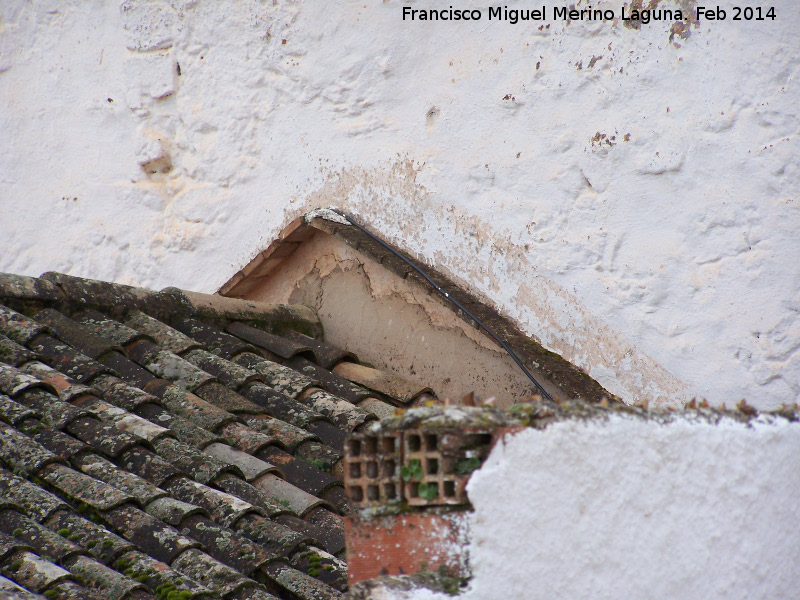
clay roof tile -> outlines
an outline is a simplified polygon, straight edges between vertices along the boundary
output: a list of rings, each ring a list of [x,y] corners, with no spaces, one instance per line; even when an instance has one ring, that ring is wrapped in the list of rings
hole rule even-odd
[[[3,574],[12,578],[16,582],[26,588],[38,593],[54,587],[59,583],[71,581],[73,576],[66,570],[31,552],[24,551],[14,557],[13,562],[5,565],[2,569]],[[8,538],[4,534],[0,534],[0,538]],[[1,539],[0,545],[5,545]]]
[[[14,426],[29,418],[40,418],[39,411],[29,408],[13,400],[4,394],[0,394],[0,420],[6,423]]]
[[[266,350],[284,359],[288,359],[299,354],[316,361],[316,357],[313,349],[309,346],[250,326],[241,322],[234,322],[227,326],[226,331],[242,339]]]
[[[81,502],[99,511],[106,511],[118,506],[131,502],[136,502],[135,496],[124,492],[102,481],[60,464],[53,464],[44,469],[41,474],[42,479],[49,484],[60,493],[76,502]]]
[[[89,310],[72,316],[76,322],[80,324],[89,332],[101,337],[119,347],[124,347],[136,341],[145,339],[146,340],[154,341],[152,337],[135,329],[122,324],[118,321],[109,317],[102,313],[94,310]]]
[[[171,438],[161,438],[155,445],[158,454],[179,469],[190,474],[194,480],[203,483],[208,483],[223,473],[230,473],[245,478],[238,467],[226,461],[220,460],[185,443]]]
[[[97,359],[111,350],[121,348],[115,342],[99,335],[83,324],[75,321],[53,309],[46,309],[37,313],[35,318],[39,322],[49,327],[61,340],[79,350],[91,358]]]
[[[123,469],[119,469],[116,465],[105,459],[96,455],[84,455],[73,461],[73,462],[83,473],[106,483],[135,498],[142,507],[157,499],[167,495],[165,491],[160,489],[142,478]]]
[[[80,383],[87,383],[100,374],[110,372],[107,367],[76,350],[56,338],[45,333],[41,333],[28,343],[28,347],[39,354],[45,363]]]
[[[58,497],[21,477],[0,468],[0,494],[22,506],[31,517],[40,522],[57,512],[69,509],[69,505]]]
[[[255,350],[252,345],[213,326],[191,317],[183,317],[176,320],[174,324],[182,332],[205,345],[210,352],[225,359],[230,359],[240,353],[247,351],[254,352]]]
[[[202,349],[194,349],[185,354],[185,358],[199,368],[216,377],[227,386],[234,390],[236,390],[252,382],[264,380],[263,376],[257,372],[242,366],[232,361],[217,356],[212,353]]]
[[[49,272],[42,275],[41,279],[48,280],[56,285],[73,306],[99,309],[114,316],[122,315],[129,310],[136,309],[142,310],[152,315],[166,317],[173,314],[182,312],[183,308],[180,299],[172,295],[126,285],[82,278],[54,272]]]
[[[80,440],[85,442],[108,457],[117,458],[125,451],[138,446],[147,448],[151,446],[145,439],[122,430],[109,423],[105,423],[93,418],[86,417],[75,419],[66,427],[67,431]]]
[[[202,345],[179,331],[158,320],[138,310],[135,310],[130,312],[124,320],[125,325],[146,335],[152,339],[160,346],[164,349],[175,354],[180,355],[192,349],[202,348]]]
[[[327,370],[332,369],[335,365],[344,360],[354,362],[358,362],[357,356],[351,352],[340,349],[295,331],[285,331],[283,337],[304,346],[312,349],[316,358],[316,363]]]
[[[15,342],[6,336],[0,333],[0,362],[16,367],[19,367],[27,362],[38,358],[38,355],[27,348]]]
[[[236,363],[256,371],[263,376],[268,384],[274,389],[295,399],[306,390],[312,387],[319,386],[319,382],[290,368],[268,360],[251,353],[242,353],[234,359]]]
[[[9,396],[15,398],[27,390],[41,388],[55,392],[55,389],[49,384],[43,382],[37,378],[7,364],[0,363],[0,392]]]
[[[68,510],[62,510],[55,513],[43,523],[49,530],[65,535],[103,564],[110,564],[120,555],[134,548],[133,544],[124,539],[100,525],[94,523]]]
[[[31,476],[35,475],[48,465],[60,462],[60,458],[26,435],[4,424],[0,424],[0,459],[15,471]]]
[[[0,299],[12,304],[0,309],[0,460],[24,477],[0,470],[0,531],[35,532],[30,547],[73,571],[46,587],[70,598],[87,598],[96,591],[110,599],[154,597],[169,590],[200,598],[225,596],[226,600],[266,600],[272,597],[250,577],[265,581],[284,598],[339,598],[341,565],[314,578],[293,568],[309,570],[302,551],[306,543],[336,554],[345,548],[340,512],[351,511],[338,474],[347,432],[367,424],[375,417],[353,403],[379,400],[379,395],[330,372],[329,368],[355,355],[289,330],[322,334],[314,313],[305,307],[274,306],[171,290],[157,292],[52,273],[41,278],[0,279]],[[77,582],[91,582],[93,591]],[[16,554],[31,551],[20,545]]]
[[[315,380],[320,382],[320,386],[332,394],[342,398],[352,403],[357,403],[362,400],[375,395],[375,393],[344,378],[302,357],[294,357],[286,363],[288,365],[299,372]]]
[[[103,516],[121,536],[133,543],[149,555],[167,564],[172,564],[173,560],[188,549],[200,547],[199,542],[181,534],[173,527],[137,508],[128,504],[124,504],[106,511]]]
[[[17,343],[26,346],[30,340],[42,333],[48,331],[46,326],[6,306],[0,304],[0,333]]]
[[[77,456],[86,453],[92,453],[91,447],[77,439],[59,430],[50,428],[43,427],[40,423],[34,424],[29,428],[27,422],[24,428],[19,428],[23,431],[28,434],[37,442],[64,461],[71,461]]]

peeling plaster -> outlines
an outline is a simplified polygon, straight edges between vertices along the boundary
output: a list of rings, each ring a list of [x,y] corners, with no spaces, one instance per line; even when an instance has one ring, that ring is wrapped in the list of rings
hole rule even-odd
[[[328,342],[356,353],[362,361],[433,388],[438,397],[457,399],[474,390],[479,398],[495,397],[499,406],[507,406],[533,393],[533,386],[505,352],[484,334],[468,325],[437,297],[401,278],[330,235],[318,231],[298,249],[257,288],[247,294],[250,299],[274,303],[301,303],[313,307],[319,316]],[[558,389],[548,389],[559,398]]]

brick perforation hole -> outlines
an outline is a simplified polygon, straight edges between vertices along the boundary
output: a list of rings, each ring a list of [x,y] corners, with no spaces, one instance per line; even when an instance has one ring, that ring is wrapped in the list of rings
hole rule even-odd
[[[400,434],[389,434],[373,435],[357,434],[350,437],[345,446],[345,485],[351,499],[356,505],[365,506],[383,503],[387,504],[400,501],[401,497],[399,492]]]
[[[466,484],[471,474],[487,456],[494,439],[492,431],[435,430],[409,429],[402,432],[374,434],[355,434],[348,439],[345,449],[345,484],[352,501],[359,506],[396,503],[404,500],[412,506],[456,505],[468,503]]]

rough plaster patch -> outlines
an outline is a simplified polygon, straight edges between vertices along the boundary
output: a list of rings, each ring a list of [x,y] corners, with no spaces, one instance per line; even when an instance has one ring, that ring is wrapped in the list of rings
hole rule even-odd
[[[168,48],[173,45],[175,33],[180,24],[177,14],[168,3],[155,0],[145,1],[127,0],[120,5],[124,29],[126,34],[126,45],[129,50],[142,52]]]

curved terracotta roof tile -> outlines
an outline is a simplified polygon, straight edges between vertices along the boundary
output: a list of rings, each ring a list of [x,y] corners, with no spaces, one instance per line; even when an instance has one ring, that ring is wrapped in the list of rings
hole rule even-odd
[[[265,305],[173,290],[159,292],[51,273],[45,279],[0,275],[0,534],[14,538],[6,553],[20,560],[16,572],[0,557],[0,574],[31,592],[52,590],[70,598],[137,600],[165,596],[165,591],[185,592],[185,597],[265,600],[276,597],[313,600],[339,598],[346,587],[342,515],[353,510],[341,482],[344,437],[375,419],[374,411],[391,410],[383,396],[331,372],[333,365],[356,356],[306,335],[322,333],[317,319],[309,308]],[[59,563],[49,576],[41,556]]]

